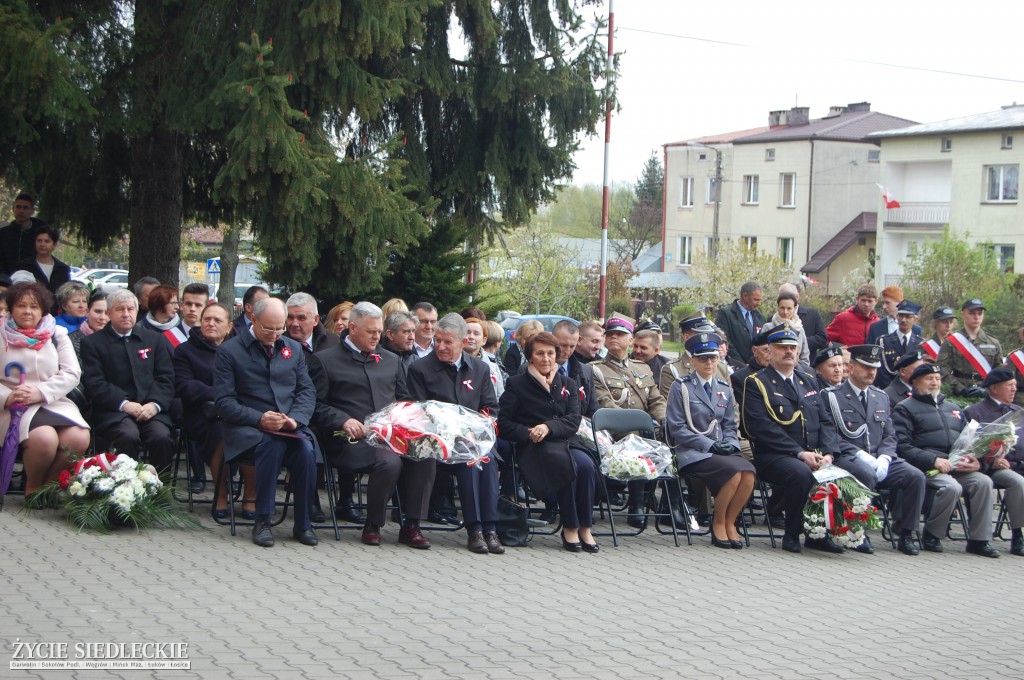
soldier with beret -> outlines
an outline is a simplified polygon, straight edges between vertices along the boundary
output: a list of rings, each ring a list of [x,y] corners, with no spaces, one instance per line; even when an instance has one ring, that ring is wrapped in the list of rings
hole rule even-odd
[[[964,326],[963,330],[950,333],[943,342],[939,353],[938,362],[944,383],[948,384],[953,395],[960,395],[970,398],[983,398],[987,392],[979,384],[992,369],[1003,363],[1002,348],[998,339],[985,333],[981,328],[986,308],[979,298],[970,298],[964,302],[961,308],[961,316]]]
[[[924,339],[916,330],[921,306],[906,299],[898,303],[896,312],[898,325],[897,330],[882,337],[878,340],[878,344],[882,349],[881,365],[875,379],[875,386],[881,389],[887,387],[896,374],[895,364],[906,354],[917,349],[923,343]]]
[[[925,492],[925,476],[922,471],[899,458],[896,451],[896,437],[891,415],[890,401],[885,393],[872,384],[882,361],[882,348],[877,345],[856,345],[849,348],[852,359],[849,378],[839,386],[825,391],[826,409],[840,436],[840,454],[834,463],[852,474],[869,489],[889,489],[899,492],[900,509],[893,522],[892,530],[899,536],[897,549],[908,555],[917,555],[919,551],[914,535],[919,528],[921,510]],[[869,554],[874,552],[869,539],[866,535],[863,543],[855,549]]]
[[[659,375],[659,387],[662,394],[667,397],[674,382],[678,379],[691,373],[694,369],[687,351],[681,352],[678,358],[666,364],[661,370]],[[685,343],[691,338],[699,334],[714,333],[715,329],[707,318],[702,315],[693,315],[679,322],[685,350]],[[727,366],[721,361],[716,367],[717,375],[728,382],[729,372]]]
[[[804,532],[803,508],[810,492],[816,483],[813,473],[823,465],[832,463],[839,450],[839,438],[825,411],[823,400],[814,377],[797,369],[798,338],[786,325],[772,330],[768,340],[770,344],[769,366],[746,378],[744,384],[742,423],[752,442],[755,466],[760,477],[767,482],[782,487],[786,527],[783,542],[784,551],[801,552],[799,537]],[[836,553],[842,553],[844,549],[827,537],[819,539],[805,538],[806,547]]]
[[[817,383],[822,390],[831,387],[835,387],[842,383],[844,376],[844,369],[843,346],[837,343],[830,343],[816,353],[812,365],[817,375]]]
[[[1018,436],[1017,442],[1004,458],[992,464],[983,464],[982,471],[989,475],[996,489],[1003,489],[1003,498],[1012,532],[1011,554],[1024,557],[1024,475],[1024,437]],[[964,409],[966,416],[983,424],[990,423],[1010,413],[1018,412],[1023,409],[1013,401],[1017,393],[1017,382],[1012,371],[1005,366],[992,370],[980,386],[989,392],[985,399]],[[1019,417],[1015,422],[1020,423]]]
[[[684,346],[695,364],[694,371],[676,381],[671,388],[666,409],[668,430],[671,437],[680,475],[698,479],[705,484],[715,499],[711,531],[712,543],[715,547],[739,549],[743,546],[735,523],[751,495],[755,479],[753,464],[738,455],[740,451],[734,398],[728,382],[717,376],[715,369],[719,362],[718,344],[719,336],[712,333],[701,333],[690,338]]]
[[[925,361],[926,354],[919,348],[902,356],[895,364],[896,376],[884,390],[889,399],[892,407],[911,396],[912,389],[909,383],[910,377],[918,366]]]
[[[591,364],[594,374],[594,390],[601,408],[638,409],[648,412],[658,429],[665,416],[665,399],[661,392],[650,368],[646,363],[629,359],[628,354],[634,328],[632,320],[613,314],[605,323],[605,346],[608,352],[604,359]],[[628,523],[635,528],[643,527],[645,518],[641,505],[644,482],[629,482],[629,502]]]
[[[932,470],[938,471],[927,478],[926,484],[932,498],[921,541],[922,549],[933,552],[943,552],[940,537],[945,534],[951,514],[961,494],[966,494],[971,508],[966,552],[988,557],[998,557],[999,553],[988,544],[992,534],[992,479],[980,471],[980,462],[969,455],[954,468],[948,460],[949,453],[960,433],[966,425],[966,418],[959,406],[946,399],[941,390],[941,374],[938,365],[925,362],[920,365],[909,378],[914,393],[894,408],[893,417],[897,438],[897,451],[901,456],[927,474]]]

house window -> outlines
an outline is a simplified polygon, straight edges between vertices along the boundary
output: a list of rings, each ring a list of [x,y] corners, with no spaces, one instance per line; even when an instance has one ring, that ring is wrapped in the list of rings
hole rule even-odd
[[[1002,137],[1001,149],[1013,149],[1013,134],[1004,134]]]
[[[757,236],[742,236],[741,241],[742,245],[750,252],[756,251],[757,247]]]
[[[1001,271],[1005,272],[1012,273],[1014,269],[1015,249],[1014,245],[997,244],[992,246],[993,250],[993,254]]]
[[[942,138],[940,147],[942,152],[950,152],[952,149],[952,138]]]
[[[709,254],[713,252],[714,239],[710,236],[706,236],[704,240],[705,249],[705,253]]]
[[[879,162],[881,153],[880,149],[870,149],[868,152],[868,162]]]
[[[698,156],[698,160],[700,161],[704,161],[708,158],[706,153],[700,153]]]
[[[790,237],[786,238],[778,238],[778,258],[788,266],[792,266],[793,260],[794,239]]]
[[[694,177],[681,177],[680,180],[679,207],[693,207],[693,195]]]
[[[771,162],[775,160],[775,148],[770,148],[765,150],[765,161]]]
[[[719,198],[719,194],[716,179],[712,177],[708,179],[707,185],[706,202],[708,204],[714,204]]]
[[[759,175],[746,175],[744,178],[744,204],[758,204],[759,188]]]
[[[795,207],[796,189],[796,173],[782,173],[780,176],[780,188],[781,192],[780,199],[780,207]]]
[[[692,253],[693,239],[691,236],[678,236],[678,243],[677,262],[681,265],[692,265],[693,251]]]
[[[986,166],[987,180],[986,201],[991,202],[1016,202],[1018,197],[1018,185],[1019,165],[1014,165]]]

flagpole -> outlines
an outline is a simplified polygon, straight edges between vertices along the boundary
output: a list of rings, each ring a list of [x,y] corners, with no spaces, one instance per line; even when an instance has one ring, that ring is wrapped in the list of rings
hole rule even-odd
[[[601,226],[601,255],[599,305],[599,315],[602,321],[606,318],[607,276],[608,244],[608,224],[610,193],[610,179],[609,175],[611,136],[612,103],[613,55],[614,17],[614,0],[609,0],[608,35],[608,46],[606,68],[606,84],[609,94],[606,100],[605,134],[603,180]]]

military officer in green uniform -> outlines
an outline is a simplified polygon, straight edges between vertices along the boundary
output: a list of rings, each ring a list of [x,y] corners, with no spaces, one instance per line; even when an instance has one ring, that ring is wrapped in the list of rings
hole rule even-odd
[[[985,308],[983,302],[977,298],[970,298],[964,302],[961,308],[961,318],[964,326],[963,331],[951,332],[942,343],[937,362],[941,372],[943,383],[949,385],[953,395],[960,395],[970,398],[984,398],[988,393],[979,385],[989,371],[1003,363],[1002,347],[998,339],[984,332],[981,327],[984,318]]]
[[[661,394],[667,399],[673,383],[678,379],[693,372],[690,354],[685,349],[680,354],[678,358],[662,367],[659,379],[659,386]],[[703,315],[693,315],[684,319],[680,323],[683,344],[692,337],[701,333],[715,333],[716,331],[713,325]],[[725,381],[731,382],[727,365],[724,361],[717,364],[715,376]]]

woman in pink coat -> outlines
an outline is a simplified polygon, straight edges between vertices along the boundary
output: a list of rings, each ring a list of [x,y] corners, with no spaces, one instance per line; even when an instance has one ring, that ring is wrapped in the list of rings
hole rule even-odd
[[[25,473],[25,495],[31,494],[48,481],[55,480],[66,466],[65,449],[81,453],[86,452],[90,439],[88,425],[67,395],[80,381],[81,369],[66,329],[56,326],[54,319],[49,313],[53,303],[51,293],[39,283],[22,283],[10,287],[6,292],[9,315],[0,328],[0,402],[4,403],[0,416],[0,433],[6,433],[11,425],[12,409],[27,407],[21,417],[18,433]]]

